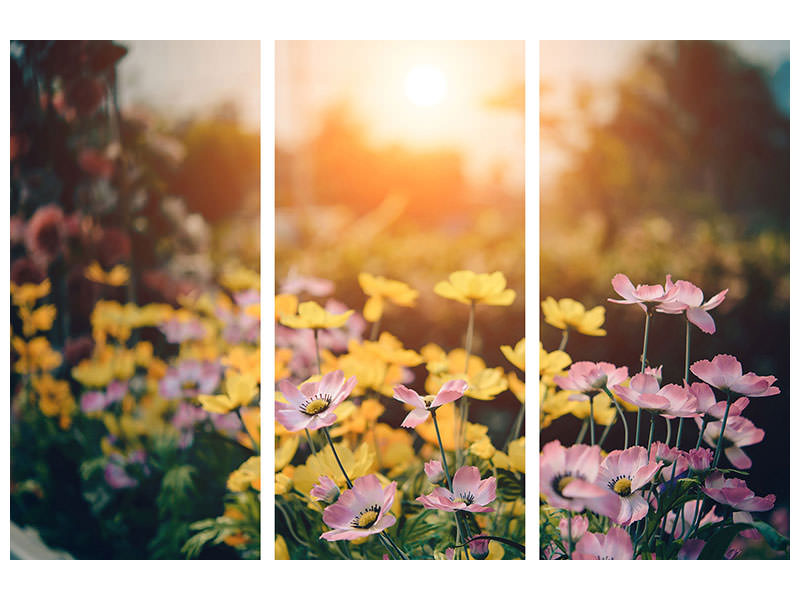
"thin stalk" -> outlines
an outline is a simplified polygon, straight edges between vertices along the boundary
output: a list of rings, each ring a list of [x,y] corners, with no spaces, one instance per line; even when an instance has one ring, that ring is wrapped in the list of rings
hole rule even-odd
[[[646,363],[646,359],[649,335],[649,329],[651,314],[649,308],[646,312],[646,316],[644,332],[643,347],[641,365],[641,373],[644,373]],[[641,416],[641,408],[637,408],[637,416],[634,446],[639,444],[639,439]]]
[[[613,419],[605,426],[598,442],[598,445],[602,448],[603,445],[612,427],[618,418],[616,414]]]
[[[629,436],[628,425],[626,420],[622,409],[617,401],[614,397],[612,393],[608,390],[607,386],[603,386],[603,389],[608,396],[614,404],[624,428],[624,449],[627,450],[629,441]]]
[[[381,316],[372,324],[370,336],[370,341],[374,341],[377,340],[381,322],[382,316]]]
[[[521,403],[519,411],[512,428],[511,432],[504,445],[503,451],[507,451],[510,442],[518,438],[521,430],[522,424],[524,421],[525,408],[525,404]]]
[[[460,417],[456,423],[456,466],[462,463],[462,450],[465,428],[468,420],[469,402],[469,398],[464,396],[461,403],[460,410]],[[467,328],[465,338],[465,360],[464,373],[466,377],[468,373],[474,333],[475,309],[475,300],[470,301],[470,307]]]
[[[581,444],[585,437],[589,424],[588,419],[584,419],[580,430],[576,439],[575,444]]]
[[[648,440],[647,451],[649,456],[650,449],[652,442],[654,433],[655,419],[654,415],[651,412],[650,417],[650,427]]]
[[[565,347],[566,347],[569,335],[569,331],[568,328],[565,328],[562,333],[562,337],[558,350],[560,351],[564,351]]]
[[[568,557],[571,561],[572,557],[573,546],[572,541],[572,511],[570,510],[567,517],[568,521]]]
[[[435,410],[432,410],[431,413],[439,445],[442,462],[450,492],[453,493],[453,485],[441,439],[438,423]],[[457,511],[454,514],[457,527],[457,544],[462,540],[468,539],[463,530],[463,523]]]
[[[314,336],[315,348],[317,368],[318,374],[322,375],[321,368],[321,364],[319,344],[318,335],[318,329],[313,329]]]
[[[669,419],[665,418],[666,424],[666,436],[665,443],[668,447],[671,437],[671,419]]]
[[[591,445],[594,446],[595,444],[595,431],[594,424],[593,407],[593,403],[594,395],[590,395],[589,399],[590,407],[589,419],[590,423],[589,428]]]
[[[700,446],[701,442],[708,423],[708,420],[706,416],[703,417],[703,422],[702,427],[699,434],[695,449],[696,451]]]
[[[716,443],[716,448],[712,468],[716,470],[724,439],[724,432],[725,430],[731,403],[730,390],[727,390],[726,407],[719,436]]]
[[[311,450],[312,454],[316,455],[317,451],[315,446],[312,440],[309,430],[306,427],[304,430],[306,435],[309,446]]]
[[[684,382],[687,386],[689,382],[690,343],[691,324],[687,318],[686,320],[686,335],[685,350],[684,373]],[[676,449],[679,449],[682,437],[682,431],[684,422],[684,418],[682,416],[679,420],[676,441]]]

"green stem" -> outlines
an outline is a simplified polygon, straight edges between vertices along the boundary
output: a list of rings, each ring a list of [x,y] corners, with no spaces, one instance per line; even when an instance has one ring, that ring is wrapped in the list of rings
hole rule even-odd
[[[651,314],[649,308],[646,312],[646,316],[644,332],[643,347],[641,365],[641,373],[644,373],[646,363],[646,359],[649,335],[650,318]],[[639,445],[639,440],[641,416],[641,408],[637,408],[637,415],[634,445]]]
[[[558,350],[563,352],[567,344],[569,333],[569,332],[568,328],[565,328],[562,333],[562,337]]]
[[[332,440],[328,431],[328,427],[323,427],[322,429],[328,442],[337,463],[339,467],[345,478],[348,488],[352,488],[353,486],[352,482],[349,477],[343,465],[340,460],[337,452],[336,452],[334,444]]]
[[[716,446],[712,468],[716,470],[724,440],[724,433],[731,404],[730,390],[727,390],[726,407],[723,419],[719,436],[717,439]]]
[[[519,411],[514,423],[510,434],[505,443],[503,448],[504,452],[507,451],[510,442],[518,438],[521,430],[522,424],[524,421],[525,408],[525,404],[521,403]]]
[[[609,397],[614,404],[624,428],[624,449],[627,450],[629,441],[629,436],[628,425],[626,420],[622,409],[617,401],[614,397],[612,393],[608,390],[607,386],[603,386],[603,390]]]
[[[319,346],[318,333],[318,329],[313,329],[315,346],[316,359],[318,374],[322,375],[321,366],[320,351]]]
[[[433,421],[442,459],[442,462],[450,492],[454,492],[452,480],[450,475],[445,453],[442,443],[435,409],[430,411]],[[454,514],[457,527],[457,534],[456,545],[462,540],[468,539],[463,530],[463,522],[457,510]]]
[[[668,447],[671,437],[671,419],[669,419],[665,418],[666,424],[666,436],[665,443]]]
[[[381,322],[382,316],[381,316],[372,324],[370,336],[370,341],[374,341],[377,340]]]
[[[602,448],[603,445],[613,425],[616,421],[617,416],[615,415],[613,419],[605,426],[598,442],[598,445]]]
[[[589,425],[588,419],[584,419],[575,442],[575,444],[581,444],[585,437],[586,433],[588,429],[588,423]]]
[[[304,430],[306,435],[309,446],[312,453],[312,454],[316,455],[316,449],[311,437],[309,430],[306,427]]]
[[[651,448],[651,446],[654,433],[655,419],[654,415],[651,412],[650,417],[650,427],[648,441],[647,450],[649,456],[650,446]]]
[[[594,395],[590,395],[589,399],[590,407],[589,419],[590,423],[589,428],[591,445],[594,446],[595,444],[595,433],[593,411],[593,401]]]
[[[460,417],[456,423],[456,468],[462,463],[463,456],[462,449],[466,424],[468,420],[469,402],[469,398],[464,396],[461,403],[460,410]],[[469,362],[471,355],[474,331],[475,311],[475,301],[471,300],[468,321],[465,339],[465,359],[464,374],[467,378],[469,370]]]
[[[708,423],[708,417],[704,416],[701,430],[700,430],[697,442],[695,448],[695,450],[699,449],[702,440]]]

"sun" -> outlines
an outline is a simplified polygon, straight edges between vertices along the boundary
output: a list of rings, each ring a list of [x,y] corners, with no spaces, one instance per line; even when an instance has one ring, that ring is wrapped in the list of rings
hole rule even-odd
[[[432,106],[441,103],[447,92],[447,81],[442,71],[438,68],[432,65],[419,65],[412,68],[408,73],[405,80],[405,91],[406,95],[411,102],[418,106]]]

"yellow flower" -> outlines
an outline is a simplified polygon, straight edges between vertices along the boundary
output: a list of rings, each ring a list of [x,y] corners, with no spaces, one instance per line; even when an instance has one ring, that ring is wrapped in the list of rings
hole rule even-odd
[[[352,339],[348,345],[348,351],[353,354],[357,354],[361,350],[371,353],[387,363],[410,367],[416,366],[422,363],[424,359],[421,355],[414,351],[409,349],[404,349],[402,342],[397,338],[388,332],[382,332],[377,342],[365,341],[360,344]]]
[[[227,356],[221,358],[221,363],[225,366],[233,368],[243,375],[248,375],[260,383],[260,347],[254,350],[250,350],[240,346],[236,346],[229,351]]]
[[[49,279],[46,279],[39,284],[31,283],[26,283],[18,286],[13,280],[10,284],[10,292],[12,296],[12,303],[17,306],[33,305],[38,300],[49,294],[51,290],[51,285]]]
[[[46,374],[40,377],[33,378],[31,382],[32,386],[39,397],[39,407],[43,414],[49,417],[59,416],[69,418],[76,406],[67,381],[55,380],[50,374]],[[67,419],[67,426],[69,422]]]
[[[499,543],[492,539],[489,543],[489,553],[485,560],[502,560],[505,554],[505,550],[502,544]]]
[[[384,299],[389,300],[395,304],[406,307],[413,307],[419,292],[411,288],[405,283],[380,276],[376,276],[361,272],[358,277],[359,284],[364,292],[369,297],[363,311],[364,318],[370,322],[376,322],[382,317]]]
[[[502,345],[500,348],[505,357],[515,366],[524,372],[525,370],[525,338],[522,338],[515,346],[514,348],[508,345]]]
[[[518,472],[525,473],[525,437],[521,437],[509,443],[508,452],[508,456],[510,465],[513,470]]]
[[[482,440],[472,443],[469,448],[470,453],[474,454],[474,455],[487,460],[492,458],[496,451],[488,437],[482,438]]]
[[[295,489],[307,495],[318,480],[321,475],[328,475],[341,489],[345,486],[346,482],[329,446],[325,446],[323,450],[309,456],[305,464],[295,468],[294,483]],[[352,480],[372,472],[375,459],[375,452],[366,443],[362,443],[354,453],[344,444],[335,444],[337,453],[348,475]]]
[[[285,494],[292,490],[293,485],[291,473],[293,474],[294,469],[290,464],[281,472],[275,474],[275,494],[280,495]]]
[[[454,272],[450,274],[448,281],[441,281],[435,285],[434,291],[437,295],[466,304],[481,303],[492,305],[507,306],[513,303],[516,296],[515,290],[507,289],[505,276],[499,271],[489,274],[477,274],[471,271],[464,270]]]
[[[260,490],[260,456],[255,456],[249,458],[237,469],[230,474],[227,483],[228,489],[234,492],[245,492],[251,485],[255,490]]]
[[[99,388],[104,387],[110,382],[113,377],[113,371],[111,361],[101,361],[85,359],[71,370],[72,377],[86,387]]]
[[[135,364],[140,367],[147,367],[153,359],[153,345],[148,341],[139,341],[133,349]]]
[[[129,269],[123,265],[115,265],[107,274],[102,268],[97,261],[93,261],[86,269],[84,273],[86,278],[97,283],[113,286],[120,286],[124,285],[128,282],[130,275]]]
[[[508,389],[508,381],[501,367],[484,369],[474,375],[467,378],[469,386],[464,395],[474,399],[487,401],[492,400],[500,393]]]
[[[572,328],[585,335],[594,336],[606,336],[606,331],[601,328],[605,319],[605,307],[597,306],[588,311],[581,303],[569,298],[563,298],[557,301],[553,297],[549,297],[541,303],[546,322],[556,328],[564,330]]]
[[[295,295],[289,294],[279,294],[275,296],[275,317],[276,321],[285,316],[292,316],[297,313],[298,303],[298,299]]]
[[[253,441],[260,446],[260,420],[261,418],[260,407],[256,406],[243,407],[240,411],[241,417],[246,432],[238,432],[237,439],[240,444],[252,450],[256,450],[253,446]]]
[[[32,311],[28,305],[22,305],[19,310],[20,317],[23,323],[23,333],[27,338],[33,335],[38,331],[46,331],[51,329],[57,313],[56,309],[54,305],[44,305]]]
[[[220,278],[220,283],[228,289],[234,292],[246,290],[260,290],[260,276],[258,273],[243,267],[240,267],[231,271],[226,271]]]
[[[240,407],[245,406],[251,401],[258,391],[258,383],[250,376],[237,373],[231,370],[227,370],[225,377],[225,395],[210,395],[200,394],[197,398],[203,408],[207,411],[219,414],[225,414]]]
[[[570,365],[572,361],[569,355],[565,352],[558,350],[549,353],[545,351],[540,341],[540,350],[539,367],[540,377],[545,378],[546,383],[552,384],[552,376],[561,373]]]
[[[285,437],[275,450],[275,471],[280,471],[290,463],[296,452],[299,444],[299,436]]]
[[[327,311],[314,301],[300,303],[298,310],[299,315],[286,315],[280,318],[280,323],[286,326],[297,329],[307,328],[318,329],[337,328],[343,326],[354,312],[353,310],[349,310],[344,313],[335,315]]]
[[[275,560],[290,560],[290,556],[289,554],[287,545],[284,539],[281,535],[277,535],[275,541]]]
[[[516,375],[516,374],[512,372],[508,376],[508,387],[521,403],[525,404],[525,382],[521,381]]]
[[[19,358],[14,365],[14,371],[21,374],[52,370],[56,368],[61,364],[62,360],[61,354],[51,349],[49,341],[45,338],[40,336],[32,339],[27,342],[18,336],[12,336],[12,345]]]

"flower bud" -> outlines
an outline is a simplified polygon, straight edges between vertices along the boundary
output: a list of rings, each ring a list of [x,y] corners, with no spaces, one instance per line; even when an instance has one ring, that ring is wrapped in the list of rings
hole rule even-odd
[[[477,560],[483,560],[487,558],[489,553],[489,540],[484,538],[480,539],[475,539],[469,542],[469,552],[472,557]]]
[[[426,475],[428,479],[431,483],[436,484],[444,478],[444,473],[441,461],[436,460],[432,460],[424,464],[424,470]]]
[[[327,476],[321,475],[319,479],[318,483],[311,488],[310,495],[311,497],[321,502],[332,504],[338,499],[340,491],[333,480]]]
[[[709,470],[713,456],[710,450],[706,448],[699,448],[697,449],[693,449],[688,452],[687,458],[691,469],[697,472],[703,472]]]

